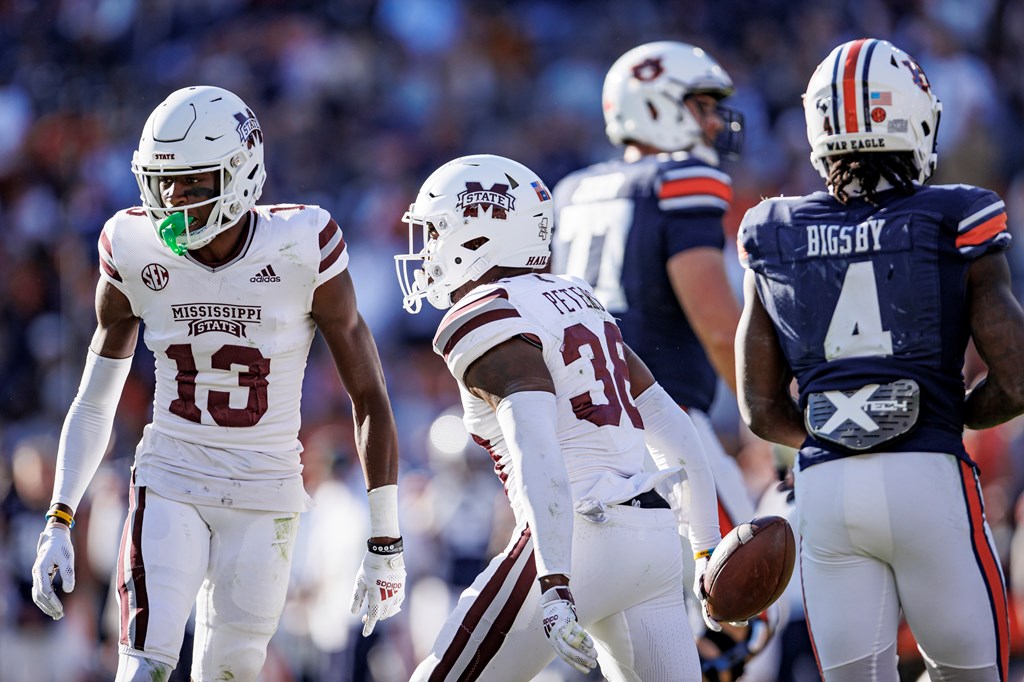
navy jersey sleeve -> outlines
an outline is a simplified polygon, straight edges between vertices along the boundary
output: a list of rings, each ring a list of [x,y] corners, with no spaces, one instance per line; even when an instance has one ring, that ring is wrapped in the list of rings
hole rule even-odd
[[[1007,218],[1004,203],[997,194],[989,190],[965,185],[948,188],[955,191],[956,201],[950,216],[956,223],[955,246],[961,257],[969,261],[974,260],[987,253],[1007,249],[1012,238],[1007,229]]]
[[[659,209],[662,213],[667,254],[671,256],[691,248],[708,246],[719,249],[724,247],[725,241],[722,219],[732,200],[731,179],[727,174],[713,167],[701,164],[695,165],[671,166],[660,168],[655,186]]]
[[[740,261],[744,268],[748,268],[763,274],[763,268],[766,258],[770,258],[777,250],[775,242],[772,238],[771,225],[779,219],[776,215],[780,210],[785,208],[786,200],[780,197],[765,200],[748,210],[741,221],[737,236],[737,251]]]

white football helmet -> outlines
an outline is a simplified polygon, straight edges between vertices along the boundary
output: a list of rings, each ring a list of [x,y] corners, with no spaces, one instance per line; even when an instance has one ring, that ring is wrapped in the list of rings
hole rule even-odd
[[[210,86],[194,86],[175,91],[153,111],[146,123],[137,150],[133,155],[132,169],[140,188],[143,208],[148,214],[161,241],[179,255],[207,244],[218,234],[232,225],[257,203],[266,178],[263,135],[256,117],[241,99],[227,90]],[[211,172],[219,172],[218,195],[181,207],[167,208],[163,203],[159,186],[159,177]],[[188,212],[209,204],[215,205],[205,225],[195,225]],[[176,219],[167,220],[175,213]]]
[[[518,162],[495,155],[473,155],[455,159],[440,167],[424,182],[414,202],[402,219],[409,227],[409,253],[395,255],[397,275],[403,294],[403,307],[410,313],[419,313],[423,297],[440,310],[453,305],[452,293],[464,284],[477,279],[496,266],[543,269],[548,264],[553,221],[553,204],[549,190],[536,174]]]
[[[836,47],[816,69],[809,82],[803,98],[808,140],[811,146],[810,161],[824,178],[828,177],[827,157],[855,152],[887,152],[908,151],[913,153],[913,164],[918,173],[917,181],[923,183],[932,175],[937,162],[937,133],[942,107],[922,69],[910,55],[885,40],[857,39]]]
[[[636,47],[622,55],[612,66],[605,78],[602,96],[607,135],[614,144],[621,145],[636,141],[669,152],[687,150],[704,143],[704,134],[698,121],[684,103],[684,97],[693,94],[710,94],[721,101],[735,92],[732,80],[720,65],[701,48],[681,42],[657,41]],[[736,111],[720,105],[719,112],[725,123],[725,128],[714,144],[717,151],[737,155],[742,142],[742,116]]]

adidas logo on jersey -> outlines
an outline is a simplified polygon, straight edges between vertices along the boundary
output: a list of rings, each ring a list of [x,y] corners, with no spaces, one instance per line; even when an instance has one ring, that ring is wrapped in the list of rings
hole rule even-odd
[[[268,265],[254,276],[250,278],[250,282],[258,283],[267,282],[280,282],[281,278],[276,273],[271,265]]]

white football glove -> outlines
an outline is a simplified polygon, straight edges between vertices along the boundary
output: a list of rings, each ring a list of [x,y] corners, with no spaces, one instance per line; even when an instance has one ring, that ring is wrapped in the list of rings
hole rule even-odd
[[[541,595],[544,630],[549,642],[559,656],[582,673],[586,674],[597,666],[597,654],[592,638],[578,623],[573,598],[569,588],[563,585],[550,588]]]
[[[713,618],[709,612],[707,600],[707,594],[703,587],[703,578],[710,557],[703,557],[695,561],[695,579],[693,587],[693,591],[701,605],[702,616],[707,628],[715,632],[720,632],[722,628],[718,621]]]
[[[32,591],[32,599],[42,611],[55,620],[62,618],[64,614],[64,608],[54,589],[53,579],[59,572],[64,593],[72,592],[75,586],[74,551],[70,536],[70,527],[60,523],[49,523],[40,534],[37,546],[37,555],[32,571],[33,586]]]
[[[362,617],[363,628],[362,633],[364,637],[370,635],[379,620],[384,620],[398,613],[405,598],[406,571],[402,552],[385,555],[367,551],[356,578],[351,608],[352,615],[358,615],[365,601],[367,605],[366,613]]]

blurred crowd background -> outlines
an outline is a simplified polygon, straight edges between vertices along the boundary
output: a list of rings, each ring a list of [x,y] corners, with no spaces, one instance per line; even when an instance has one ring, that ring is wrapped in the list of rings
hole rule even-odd
[[[734,176],[735,202],[726,219],[732,237],[744,211],[765,196],[806,193],[823,185],[809,163],[800,96],[814,67],[841,41],[867,36],[889,39],[918,58],[943,103],[937,183],[960,182],[992,188],[1005,197],[1016,241],[1010,252],[1019,297],[1024,287],[1024,4],[1016,0],[504,0],[0,0],[0,678],[0,682],[110,680],[116,663],[116,614],[110,589],[134,448],[152,409],[153,358],[141,344],[121,402],[110,450],[77,515],[77,590],[66,598],[67,618],[52,623],[30,601],[30,569],[51,491],[57,434],[78,383],[93,327],[98,234],[109,215],[140,200],[129,162],[148,114],[171,90],[204,83],[232,89],[254,109],[264,129],[269,177],[261,203],[316,203],[330,210],[346,233],[361,311],[377,337],[401,438],[401,499],[411,592],[402,613],[362,640],[347,607],[367,531],[361,475],[354,455],[349,405],[325,348],[315,342],[305,380],[302,435],[307,488],[319,505],[305,517],[293,567],[293,591],[262,678],[266,681],[405,680],[428,648],[455,598],[507,539],[511,515],[485,452],[468,441],[460,422],[456,385],[429,346],[440,313],[405,314],[391,259],[409,245],[400,217],[431,170],[455,156],[485,152],[510,156],[533,168],[551,186],[571,170],[619,153],[605,139],[599,91],[607,68],[626,49],[655,39],[679,39],[702,46],[720,61],[738,85],[732,103],[747,117],[743,157],[725,167]],[[982,468],[988,514],[1013,594],[1024,595],[1024,496],[1024,440],[1021,419],[994,430],[967,434],[971,452]],[[727,448],[740,459],[754,500],[773,487],[787,459],[740,428],[733,396],[723,387],[713,415]],[[805,659],[763,679],[814,679]],[[582,679],[555,664],[542,677],[550,682]],[[912,640],[902,646],[908,679],[917,674]],[[968,381],[984,369],[976,359],[967,366]],[[1024,654],[1024,643],[1014,627],[1014,654]],[[738,287],[740,266],[728,255]]]

